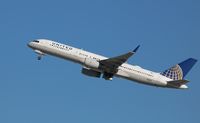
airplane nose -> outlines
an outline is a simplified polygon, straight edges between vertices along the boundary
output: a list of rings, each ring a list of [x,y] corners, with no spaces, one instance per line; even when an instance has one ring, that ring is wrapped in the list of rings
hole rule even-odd
[[[28,47],[33,48],[33,46],[32,42],[29,42],[27,45]]]
[[[31,45],[30,41],[28,44],[27,42],[27,46],[30,47]]]

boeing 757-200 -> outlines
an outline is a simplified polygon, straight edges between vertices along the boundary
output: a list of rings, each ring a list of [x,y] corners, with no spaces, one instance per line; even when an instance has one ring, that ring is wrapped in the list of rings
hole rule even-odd
[[[124,54],[114,57],[109,58],[89,52],[63,44],[51,40],[43,39],[37,39],[39,40],[34,40],[29,43],[28,42],[28,46],[34,50],[38,55],[38,60],[40,60],[43,56],[47,54],[62,58],[68,60],[69,60],[82,65],[82,72],[83,74],[88,76],[100,78],[102,76],[106,80],[112,80],[114,76],[119,77],[140,83],[159,87],[164,87],[180,89],[184,89],[188,88],[186,84],[186,83],[190,81],[184,79],[184,78],[197,61],[196,59],[190,58],[164,71],[159,73],[147,70],[135,65],[131,65],[127,63],[127,60],[136,53],[137,49],[138,50],[140,46],[139,44],[134,50]]]

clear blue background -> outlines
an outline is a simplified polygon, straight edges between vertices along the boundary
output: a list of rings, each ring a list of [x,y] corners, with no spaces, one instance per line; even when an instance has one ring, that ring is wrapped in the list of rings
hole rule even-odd
[[[73,123],[119,123],[148,122],[153,123],[157,122],[166,123],[200,123],[200,87],[199,74],[200,68],[198,62],[186,78],[192,81],[187,85],[191,88],[187,90],[178,90],[152,87],[117,78],[112,81],[106,81],[102,79],[90,78],[81,74],[81,66],[67,61],[50,56],[44,57],[41,62],[36,60],[36,54],[26,46],[29,41],[39,38],[45,38],[68,44],[74,46],[96,53],[111,57],[127,52],[135,48],[140,43],[141,47],[137,54],[128,61],[132,64],[137,64],[145,68],[155,71],[162,71],[173,65],[182,61],[190,57],[200,59],[199,51],[200,31],[200,4],[199,0],[173,0],[169,1],[153,0],[137,0],[133,1],[129,0],[68,0],[64,1],[36,0],[32,1],[22,0],[13,1],[9,0],[0,0],[0,54],[1,58],[0,63],[0,120],[1,123]]]

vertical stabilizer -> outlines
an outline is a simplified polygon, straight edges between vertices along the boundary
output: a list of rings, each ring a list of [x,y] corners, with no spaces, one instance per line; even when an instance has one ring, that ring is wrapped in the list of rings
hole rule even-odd
[[[186,60],[178,64],[177,64],[174,66],[168,69],[161,73],[160,74],[174,80],[182,80],[187,74],[191,69],[197,61],[196,59],[190,58]]]

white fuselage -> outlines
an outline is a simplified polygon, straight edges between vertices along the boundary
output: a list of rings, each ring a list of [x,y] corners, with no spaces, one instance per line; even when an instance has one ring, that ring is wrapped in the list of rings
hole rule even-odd
[[[108,58],[106,57],[89,52],[63,44],[49,40],[43,39],[39,39],[38,42],[31,42],[27,45],[30,47],[37,53],[41,55],[46,54],[52,55],[55,56],[68,60],[78,63],[84,66],[97,71],[102,72],[104,72],[95,67],[95,65],[98,61],[103,60]],[[114,75],[114,76],[123,78],[141,83],[155,86],[166,87],[167,85],[167,81],[171,81],[172,80],[168,78],[164,76],[163,76],[159,73],[154,72],[147,70],[135,65],[132,65],[125,63],[120,66],[119,66],[118,70]],[[89,63],[88,61],[89,58]]]

